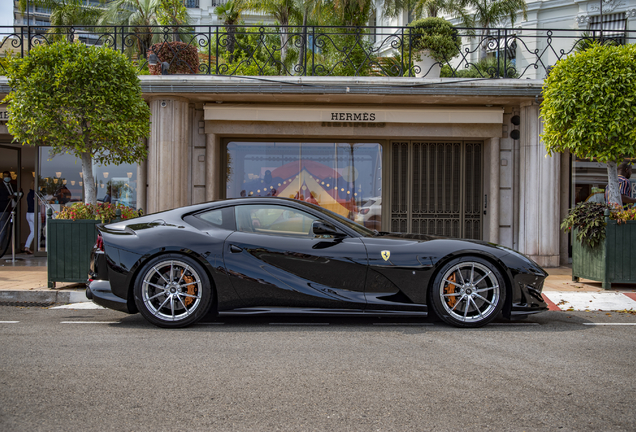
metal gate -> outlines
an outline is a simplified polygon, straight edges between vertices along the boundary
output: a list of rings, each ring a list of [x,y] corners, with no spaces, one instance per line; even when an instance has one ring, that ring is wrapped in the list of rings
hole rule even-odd
[[[391,142],[391,231],[431,234],[460,238],[481,239],[482,233],[482,142],[462,141],[453,142],[411,141]]]

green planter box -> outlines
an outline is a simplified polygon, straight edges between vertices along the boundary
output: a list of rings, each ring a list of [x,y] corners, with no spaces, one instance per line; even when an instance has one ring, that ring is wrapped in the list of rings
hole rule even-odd
[[[636,283],[636,221],[630,221],[620,224],[606,217],[606,237],[603,243],[591,248],[576,241],[576,233],[573,234],[572,257],[573,262],[572,269],[572,275],[573,281],[577,281],[581,278],[602,282],[603,289],[611,289],[611,283]]]
[[[96,225],[102,222],[98,220],[67,220],[47,219],[47,254],[48,288],[55,288],[55,282],[74,282],[79,283],[86,282],[88,277],[91,250],[95,244],[97,237]]]

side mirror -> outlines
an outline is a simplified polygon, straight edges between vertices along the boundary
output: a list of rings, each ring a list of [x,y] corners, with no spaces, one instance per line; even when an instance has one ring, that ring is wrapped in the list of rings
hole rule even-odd
[[[321,220],[317,220],[312,223],[312,230],[315,235],[319,236],[328,235],[328,236],[341,237],[345,235],[337,230],[335,226],[328,222]]]

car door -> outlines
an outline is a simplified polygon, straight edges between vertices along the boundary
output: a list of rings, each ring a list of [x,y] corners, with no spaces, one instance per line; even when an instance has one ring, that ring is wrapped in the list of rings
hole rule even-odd
[[[272,204],[236,205],[235,210],[237,230],[226,239],[224,250],[224,262],[233,286],[247,307],[288,308],[364,309],[365,303],[364,291],[367,268],[366,248],[359,238],[347,235],[342,237],[334,236],[317,238],[312,232],[312,223],[321,218],[290,206]]]

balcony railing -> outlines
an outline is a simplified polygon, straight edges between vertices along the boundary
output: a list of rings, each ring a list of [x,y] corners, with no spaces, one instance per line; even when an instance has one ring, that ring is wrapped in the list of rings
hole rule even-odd
[[[138,64],[140,71],[148,68],[147,60],[151,46],[155,44],[154,50],[171,66],[183,72],[214,75],[361,76],[432,77],[435,69],[441,69],[441,77],[488,78],[544,78],[547,72],[557,61],[594,41],[605,43],[635,43],[636,31],[606,35],[597,30],[587,33],[570,29],[475,29],[457,28],[457,34],[461,39],[456,55],[451,58],[440,58],[435,64],[423,67],[418,61],[419,54],[414,46],[415,40],[408,27],[332,27],[328,26],[288,27],[257,25],[236,26],[150,27],[115,27],[91,26],[74,27],[64,26],[47,28],[45,32],[25,27],[0,27],[0,54],[12,50],[16,56],[24,56],[35,46],[51,43],[58,39],[81,40],[110,47],[126,54]],[[192,59],[192,52],[186,55],[186,47],[194,47],[198,55],[198,63]]]

